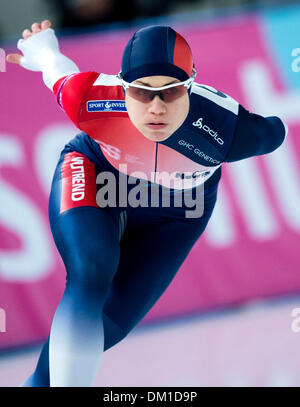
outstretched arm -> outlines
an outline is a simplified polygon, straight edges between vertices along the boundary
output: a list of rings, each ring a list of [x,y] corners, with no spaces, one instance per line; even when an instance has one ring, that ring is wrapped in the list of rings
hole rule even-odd
[[[261,155],[270,153],[277,149],[283,142],[288,132],[287,126],[279,117],[275,116],[264,117],[257,114],[251,113],[241,105],[239,105],[239,109],[235,133],[230,147],[225,159],[226,162],[231,162],[240,160],[257,155]]]

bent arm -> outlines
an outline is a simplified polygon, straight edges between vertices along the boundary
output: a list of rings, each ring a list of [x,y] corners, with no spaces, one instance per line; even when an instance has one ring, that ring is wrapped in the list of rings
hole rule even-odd
[[[283,142],[288,132],[288,127],[281,119],[275,116],[264,117],[260,115],[248,112],[243,106],[239,105],[239,109],[235,133],[230,147],[224,161],[229,162],[240,160],[254,156],[270,153],[277,149]]]

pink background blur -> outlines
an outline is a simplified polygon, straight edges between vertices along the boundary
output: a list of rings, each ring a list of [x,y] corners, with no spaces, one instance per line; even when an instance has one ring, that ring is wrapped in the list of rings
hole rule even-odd
[[[197,71],[197,82],[212,86],[230,95],[251,111],[264,115],[278,115],[289,125],[289,134],[283,145],[272,154],[224,165],[217,206],[206,230],[193,249],[172,284],[141,323],[214,309],[258,298],[274,297],[300,292],[300,170],[300,140],[297,134],[300,129],[300,121],[290,113],[293,107],[286,88],[264,35],[258,18],[250,16],[213,25],[173,25],[188,41],[192,49]],[[0,307],[6,312],[6,334],[0,336],[0,349],[18,346],[40,341],[47,337],[54,312],[63,293],[65,273],[64,267],[52,240],[47,215],[48,196],[52,175],[61,149],[78,131],[59,108],[52,94],[42,82],[40,73],[26,71],[17,66],[8,65],[6,73],[0,73],[1,98],[0,103],[1,120],[0,141]],[[118,74],[124,46],[134,30],[60,39],[61,51],[76,62],[81,71],[95,70],[109,74]],[[285,100],[284,106],[276,102],[281,98]],[[14,48],[7,48],[6,53],[15,52]]]

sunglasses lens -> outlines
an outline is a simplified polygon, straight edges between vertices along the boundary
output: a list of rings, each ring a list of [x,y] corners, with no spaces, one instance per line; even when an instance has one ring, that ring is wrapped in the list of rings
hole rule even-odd
[[[146,103],[150,101],[151,99],[151,93],[154,93],[148,90],[134,87],[130,87],[126,89],[126,93],[131,97],[143,103]]]
[[[158,94],[162,100],[167,103],[173,102],[173,101],[187,93],[187,89],[184,85],[180,85],[175,87],[171,87],[160,91],[155,91],[134,87],[130,87],[126,89],[127,95],[143,103],[148,103]]]
[[[180,85],[178,86],[169,88],[162,91],[164,97],[164,101],[168,103],[169,102],[171,102],[181,97],[187,93],[187,89],[184,85]]]

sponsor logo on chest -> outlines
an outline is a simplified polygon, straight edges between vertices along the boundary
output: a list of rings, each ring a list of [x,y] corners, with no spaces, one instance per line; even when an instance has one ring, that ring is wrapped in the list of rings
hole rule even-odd
[[[125,101],[119,100],[93,100],[91,101],[87,101],[87,111],[90,112],[125,112],[127,111],[125,103]]]
[[[182,139],[178,141],[178,144],[183,147],[184,147],[189,150],[192,151],[201,158],[204,159],[204,160],[214,164],[220,164],[220,161],[213,158],[209,156],[202,151],[198,148],[197,148],[192,144]]]
[[[199,177],[205,177],[211,173],[210,171],[205,170],[203,171],[195,171],[191,173],[179,173],[177,172],[175,176],[176,178],[185,179],[195,179]]]
[[[203,124],[203,118],[199,118],[197,121],[193,122],[193,126],[197,127],[200,129],[201,129],[206,132],[215,139],[215,141],[221,145],[225,144],[224,143],[223,139],[222,139],[219,137],[217,132],[213,131],[210,127],[205,124]]]

